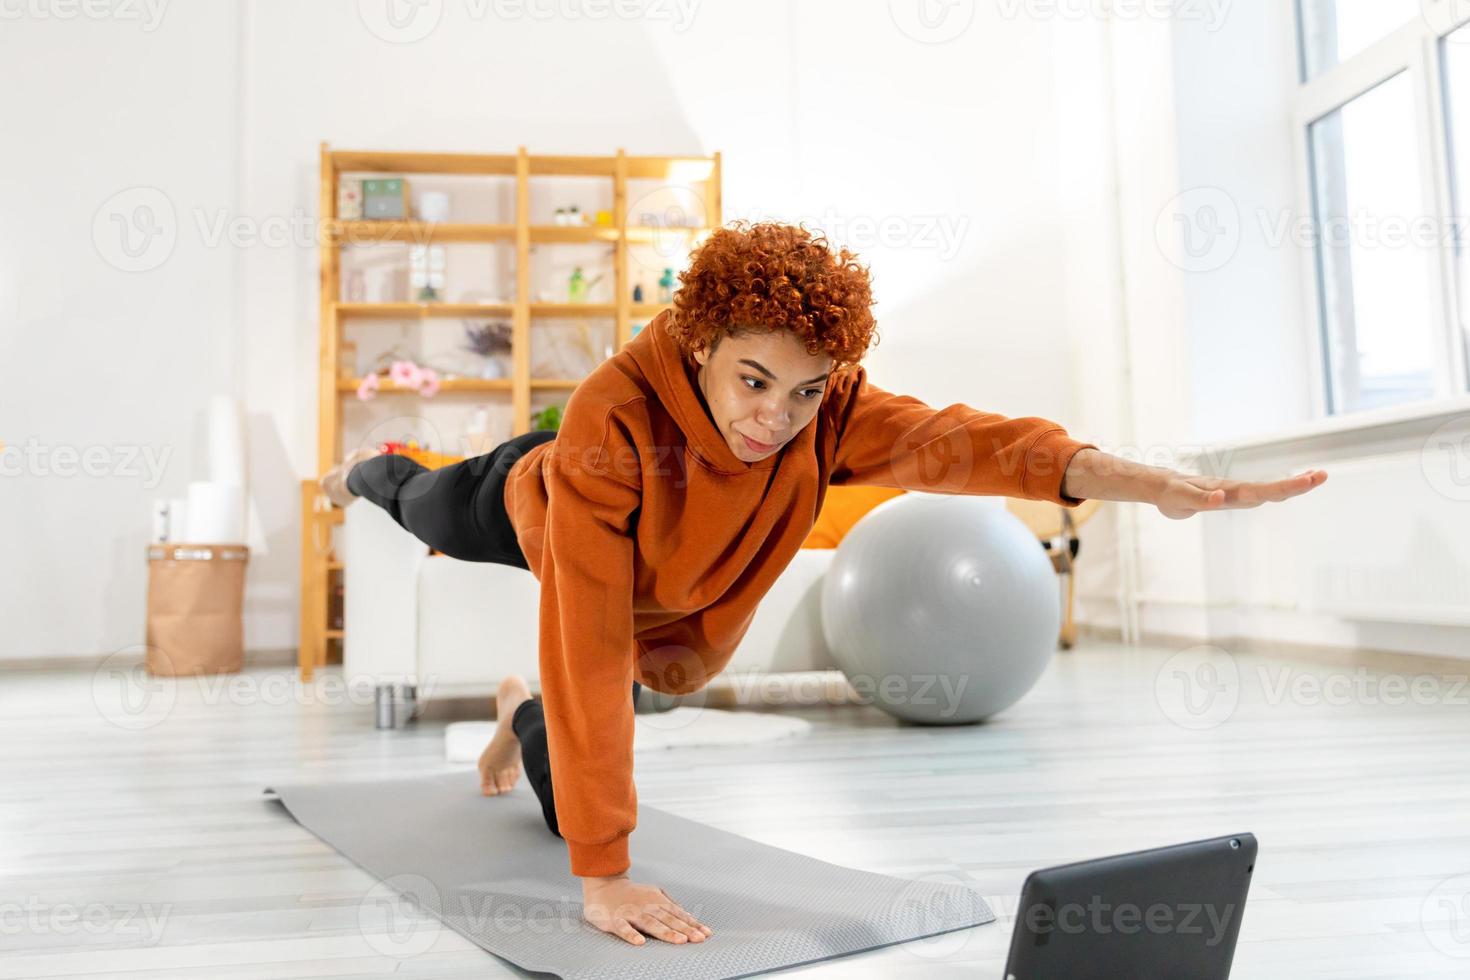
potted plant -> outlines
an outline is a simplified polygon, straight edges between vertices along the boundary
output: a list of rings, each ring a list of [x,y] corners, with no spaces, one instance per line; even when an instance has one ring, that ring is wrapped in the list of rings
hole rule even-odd
[[[463,325],[466,337],[465,349],[483,358],[481,378],[494,379],[506,377],[509,373],[505,361],[512,348],[512,325],[501,320],[479,324],[465,320]]]

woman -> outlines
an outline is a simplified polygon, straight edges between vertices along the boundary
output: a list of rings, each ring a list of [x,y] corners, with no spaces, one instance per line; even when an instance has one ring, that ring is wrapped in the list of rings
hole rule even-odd
[[[636,945],[647,935],[673,943],[703,941],[712,933],[659,888],[629,880],[628,837],[637,823],[632,750],[634,703],[640,683],[674,695],[698,691],[726,665],[763,597],[810,531],[830,484],[870,484],[941,493],[1008,495],[1074,507],[1087,498],[1154,502],[1168,517],[1295,496],[1326,479],[1318,470],[1274,484],[1247,484],[1189,476],[1111,457],[1044,418],[1006,418],[957,404],[941,409],[871,385],[859,363],[876,337],[868,273],[845,248],[836,253],[802,227],[738,223],[715,232],[692,256],[672,306],[581,382],[569,399],[560,431],[523,434],[481,457],[431,472],[400,456],[357,452],[322,481],[337,503],[369,498],[430,546],[454,557],[527,567],[540,580],[540,701],[533,700],[522,677],[506,678],[497,693],[498,727],[480,762],[483,792],[495,796],[512,788],[523,763],[550,829],[567,841],[572,873],[582,878],[587,921]]]

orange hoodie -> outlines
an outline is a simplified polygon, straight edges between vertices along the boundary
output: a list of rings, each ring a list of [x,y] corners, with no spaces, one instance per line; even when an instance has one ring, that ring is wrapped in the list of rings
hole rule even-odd
[[[629,696],[633,680],[670,695],[698,691],[725,667],[753,618],[757,606],[811,530],[829,484],[869,484],[940,493],[1006,495],[1075,506],[1082,501],[1060,495],[1062,476],[1074,452],[1094,445],[1070,438],[1061,426],[1038,417],[1008,418],[956,404],[940,410],[871,385],[862,366],[832,375],[816,417],[776,454],[751,464],[738,459],[716,428],[697,385],[697,366],[666,331],[669,313],[665,310],[620,351],[602,363],[572,392],[556,439],[531,450],[509,471],[504,500],[530,568],[540,581],[540,677],[557,812],[574,876],[609,876],[629,869],[628,837],[636,824],[637,797],[633,781],[634,712]]]

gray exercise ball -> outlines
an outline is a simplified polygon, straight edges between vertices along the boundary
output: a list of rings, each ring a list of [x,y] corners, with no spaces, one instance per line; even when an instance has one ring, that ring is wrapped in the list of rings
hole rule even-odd
[[[825,641],[860,698],[904,720],[928,724],[962,724],[980,721],[1016,703],[1039,679],[1056,648],[1060,624],[1060,602],[1056,575],[1037,537],[997,499],[910,493],[885,501],[858,521],[840,542],[822,584],[822,625]]]

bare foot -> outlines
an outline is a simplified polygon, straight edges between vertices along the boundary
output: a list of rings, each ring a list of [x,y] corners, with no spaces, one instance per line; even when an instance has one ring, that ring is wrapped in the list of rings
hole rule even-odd
[[[347,487],[347,479],[353,467],[358,463],[381,454],[376,448],[364,447],[351,452],[344,460],[321,477],[319,482],[322,491],[336,506],[345,508],[358,498]]]
[[[483,795],[491,796],[510,791],[521,774],[520,744],[512,729],[512,721],[517,707],[532,697],[525,678],[519,675],[510,675],[502,680],[497,690],[497,725],[495,733],[480,757],[478,764]]]

